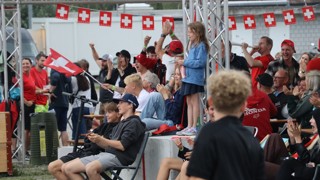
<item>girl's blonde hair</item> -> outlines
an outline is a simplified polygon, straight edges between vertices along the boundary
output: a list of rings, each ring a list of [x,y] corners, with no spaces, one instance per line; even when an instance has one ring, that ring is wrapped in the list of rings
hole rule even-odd
[[[204,25],[200,22],[196,21],[197,22],[193,22],[188,25],[188,26],[192,32],[193,31],[196,34],[197,38],[197,42],[196,42],[197,44],[201,42],[203,42],[205,45],[206,51],[208,52],[210,48],[206,35],[206,30]]]

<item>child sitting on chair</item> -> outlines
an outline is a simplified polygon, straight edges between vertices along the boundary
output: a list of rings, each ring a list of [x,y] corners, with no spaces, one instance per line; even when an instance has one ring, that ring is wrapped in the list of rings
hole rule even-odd
[[[66,179],[66,177],[62,172],[61,167],[66,163],[74,159],[88,156],[98,154],[104,150],[95,143],[90,141],[86,138],[85,139],[85,143],[83,149],[79,149],[77,152],[73,152],[66,155],[52,162],[48,165],[48,169],[51,174],[57,179]],[[110,103],[109,103],[104,106],[105,110],[105,112],[107,112],[108,121],[107,122],[102,124],[92,132],[107,138],[109,138],[113,128],[117,125],[120,119],[119,108],[118,110],[117,104],[116,104],[112,102]]]

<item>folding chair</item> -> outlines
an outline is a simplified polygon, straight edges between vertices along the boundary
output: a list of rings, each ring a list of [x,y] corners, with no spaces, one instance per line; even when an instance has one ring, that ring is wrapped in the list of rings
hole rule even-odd
[[[243,126],[250,131],[253,135],[255,138],[258,132],[258,128],[253,126]]]
[[[319,180],[320,178],[320,165],[319,163],[316,167],[315,173],[313,179],[314,180]]]
[[[150,134],[149,132],[145,132],[141,146],[134,162],[133,165],[127,166],[119,166],[111,167],[105,170],[104,172],[100,173],[100,174],[103,178],[107,180],[111,180],[111,178],[108,174],[114,175],[113,180],[122,180],[124,179],[120,177],[121,170],[126,169],[130,170],[134,170],[134,174],[132,175],[131,180],[134,180],[137,174],[140,167],[141,162],[143,158],[144,152]],[[109,172],[111,173],[108,173]]]

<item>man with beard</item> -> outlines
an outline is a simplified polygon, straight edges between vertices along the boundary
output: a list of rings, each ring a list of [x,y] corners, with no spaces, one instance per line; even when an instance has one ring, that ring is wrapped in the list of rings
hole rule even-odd
[[[44,70],[44,64],[43,64],[47,57],[43,52],[40,52],[36,57],[36,64],[35,66],[31,68],[30,73],[31,77],[35,80],[36,90],[36,94],[35,108],[35,112],[47,112],[48,110],[48,105],[47,100],[48,102],[48,98],[45,94],[44,96],[43,93],[47,93],[49,90],[49,88],[46,88],[46,85],[50,84],[49,83],[48,75],[46,70]]]
[[[268,66],[270,62],[274,60],[274,59],[270,53],[272,49],[273,44],[273,40],[266,36],[262,36],[259,41],[259,45],[253,47],[250,53],[249,53],[247,49],[248,45],[247,43],[242,43],[242,49],[246,60],[249,66],[252,70],[251,71],[252,87],[257,89],[257,83],[256,79],[260,74],[264,73]],[[256,53],[257,51],[260,55],[260,56],[253,58],[252,55]]]

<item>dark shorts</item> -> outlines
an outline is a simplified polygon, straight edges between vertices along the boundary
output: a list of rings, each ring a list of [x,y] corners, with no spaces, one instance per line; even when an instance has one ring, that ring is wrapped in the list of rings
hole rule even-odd
[[[33,103],[33,105],[29,107],[29,106],[24,105],[24,112],[25,126],[25,130],[30,130],[31,128],[31,116],[30,116],[33,112],[34,114],[35,109],[35,105]]]
[[[58,129],[60,131],[66,131],[67,127],[67,116],[68,108],[64,107],[55,107],[54,109],[56,117]]]
[[[182,95],[184,96],[198,93],[203,92],[204,92],[204,87],[202,86],[197,85],[189,83],[183,82],[182,83],[181,90],[180,90]]]

